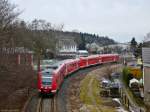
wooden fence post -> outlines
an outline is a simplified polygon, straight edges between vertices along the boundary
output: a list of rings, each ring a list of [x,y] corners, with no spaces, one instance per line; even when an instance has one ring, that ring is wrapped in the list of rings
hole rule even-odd
[[[20,54],[17,54],[17,65],[20,65],[20,61],[21,59]]]
[[[130,103],[128,98],[128,106],[127,106],[129,110]]]

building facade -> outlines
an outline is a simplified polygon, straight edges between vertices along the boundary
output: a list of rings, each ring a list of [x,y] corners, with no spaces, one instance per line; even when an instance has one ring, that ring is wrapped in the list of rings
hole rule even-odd
[[[143,64],[143,72],[144,86],[144,99],[145,103],[150,104],[150,48],[142,48],[142,52]]]
[[[58,52],[57,55],[62,56],[75,56],[77,52],[77,46],[76,42],[72,39],[59,39],[58,43],[57,44],[57,48]]]

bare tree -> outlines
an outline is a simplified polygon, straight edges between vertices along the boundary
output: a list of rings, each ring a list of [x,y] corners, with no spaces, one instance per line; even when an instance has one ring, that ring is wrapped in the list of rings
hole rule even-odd
[[[12,24],[16,19],[21,12],[17,11],[16,10],[17,6],[13,4],[12,4],[7,0],[0,0],[0,40],[1,44],[5,44],[9,42],[10,42],[11,38],[12,39],[10,35],[11,35],[13,28],[12,29]]]

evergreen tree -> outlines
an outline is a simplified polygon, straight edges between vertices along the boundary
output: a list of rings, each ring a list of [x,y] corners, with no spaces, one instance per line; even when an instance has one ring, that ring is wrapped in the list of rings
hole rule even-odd
[[[131,41],[130,48],[131,48],[131,52],[135,55],[135,51],[137,50],[137,43],[135,39],[135,37],[133,37]]]
[[[141,43],[137,45],[137,49],[135,51],[135,57],[141,57],[142,55],[142,51],[143,43]]]
[[[85,50],[86,48],[86,46],[84,34],[81,34],[81,43],[79,45],[79,50]]]

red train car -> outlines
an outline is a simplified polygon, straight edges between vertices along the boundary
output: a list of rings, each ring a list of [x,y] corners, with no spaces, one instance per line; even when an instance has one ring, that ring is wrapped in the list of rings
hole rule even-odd
[[[99,61],[99,55],[94,55],[87,57],[87,59],[88,63],[87,61],[88,65],[88,66],[100,64]]]
[[[79,64],[80,68],[84,68],[88,66],[88,58],[86,57],[80,57],[80,59]]]
[[[48,66],[50,67],[44,70],[39,72],[38,75],[38,89],[40,93],[45,94],[55,94],[59,88],[64,79],[64,78],[66,74],[66,65],[64,63],[60,62],[52,66]]]
[[[119,60],[119,55],[115,54],[102,54],[104,55],[100,55],[102,63],[104,63],[115,62]]]
[[[101,55],[94,55],[86,57],[81,57],[78,59],[70,59],[62,61],[59,62],[51,66],[50,66],[43,71],[38,72],[38,89],[40,93],[48,94],[53,93],[51,94],[55,94],[60,87],[63,82],[64,78],[73,72],[77,71],[79,69],[94,65],[99,64],[105,63],[116,62],[119,60],[119,55],[117,54],[103,54]]]
[[[80,60],[79,64],[80,68],[84,68],[92,65],[100,64],[100,60],[99,55],[90,55],[92,56],[85,57],[81,57]]]
[[[114,54],[114,62],[118,62],[120,58],[118,54]]]
[[[73,59],[75,60],[71,59],[69,60],[68,60],[64,63],[66,64],[66,68],[67,74],[69,74],[76,71],[80,68],[79,63],[80,60],[78,59]]]
[[[66,77],[67,72],[66,71],[66,67],[65,63],[61,63],[60,65],[59,63],[59,67],[54,71],[54,79],[55,81],[54,82],[56,86],[54,87],[57,87],[53,89],[52,93],[57,92],[55,91],[59,90],[60,87],[63,82],[65,75]]]
[[[40,93],[44,93],[48,94],[52,92],[52,90],[55,90],[56,86],[54,82],[55,82],[54,74],[52,69],[49,69],[39,72],[38,77],[38,89]]]

